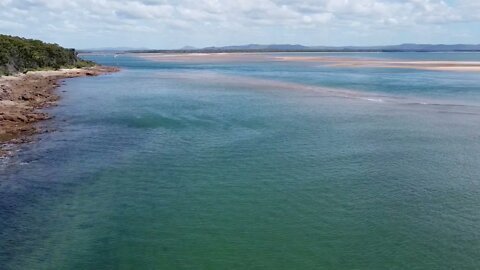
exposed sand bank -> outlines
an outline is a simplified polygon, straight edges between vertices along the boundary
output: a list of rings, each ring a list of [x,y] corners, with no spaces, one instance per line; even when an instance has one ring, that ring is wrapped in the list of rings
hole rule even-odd
[[[476,61],[424,61],[402,60],[391,60],[369,59],[345,58],[329,57],[285,56],[276,58],[281,61],[292,62],[301,62],[322,63],[329,66],[346,67],[355,67],[378,68],[395,68],[414,69],[427,70],[450,71],[480,72],[480,62]]]
[[[6,153],[4,149],[5,144],[10,143],[20,143],[28,141],[28,136],[39,132],[35,125],[39,121],[50,118],[47,114],[38,110],[44,108],[54,105],[59,97],[54,91],[59,85],[59,81],[63,79],[85,76],[95,76],[118,71],[118,68],[98,66],[96,67],[77,69],[65,69],[54,71],[40,71],[30,72],[13,76],[4,76],[0,77],[0,156],[4,156]]]
[[[341,57],[323,56],[300,53],[294,56],[284,56],[274,53],[181,53],[176,54],[154,53],[140,53],[134,55],[151,60],[165,62],[217,62],[240,61],[248,61],[259,62],[266,61],[285,62],[308,63],[317,63],[322,65],[335,67],[382,68],[390,68],[411,69],[440,71],[480,72],[480,61],[428,61],[396,60],[372,59]]]

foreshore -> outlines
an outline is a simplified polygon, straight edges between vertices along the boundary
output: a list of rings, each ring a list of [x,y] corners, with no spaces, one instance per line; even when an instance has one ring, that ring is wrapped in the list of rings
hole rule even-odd
[[[55,91],[60,84],[60,80],[71,78],[86,76],[96,76],[119,71],[119,69],[114,67],[95,66],[93,67],[77,69],[64,69],[52,71],[35,71],[24,74],[19,74],[12,76],[0,76],[0,157],[7,155],[8,153],[5,149],[6,144],[16,144],[28,141],[30,136],[41,131],[35,125],[38,121],[49,119],[49,115],[39,110],[55,105],[59,97]]]

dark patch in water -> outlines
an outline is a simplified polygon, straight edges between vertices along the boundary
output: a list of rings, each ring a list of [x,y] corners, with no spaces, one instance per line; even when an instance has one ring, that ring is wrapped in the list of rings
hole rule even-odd
[[[181,128],[185,126],[182,121],[174,118],[168,117],[152,114],[142,114],[144,115],[122,116],[113,118],[109,118],[105,119],[106,124],[111,124],[125,126],[132,128],[146,129],[167,128]]]

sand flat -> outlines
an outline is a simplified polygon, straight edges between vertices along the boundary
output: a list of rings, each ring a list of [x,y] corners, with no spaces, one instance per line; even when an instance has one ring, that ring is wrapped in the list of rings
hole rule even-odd
[[[314,56],[300,53],[294,56],[283,56],[272,53],[138,53],[133,55],[154,61],[167,62],[203,62],[208,63],[238,61],[256,62],[267,61],[302,63],[316,63],[333,67],[378,68],[390,68],[411,69],[441,71],[474,72],[480,72],[480,61],[440,61],[396,60],[387,60],[367,58],[338,57],[328,56]]]

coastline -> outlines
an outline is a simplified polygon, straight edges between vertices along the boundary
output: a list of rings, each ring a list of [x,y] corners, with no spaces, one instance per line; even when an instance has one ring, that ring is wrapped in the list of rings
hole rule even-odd
[[[55,90],[60,86],[60,81],[64,79],[78,77],[102,75],[119,71],[117,67],[95,66],[94,67],[70,69],[62,69],[53,71],[35,71],[24,74],[18,74],[11,76],[0,76],[0,158],[9,154],[4,147],[9,144],[17,144],[27,142],[31,139],[29,137],[42,131],[36,127],[36,123],[50,118],[48,114],[39,110],[55,105],[59,98]]]

